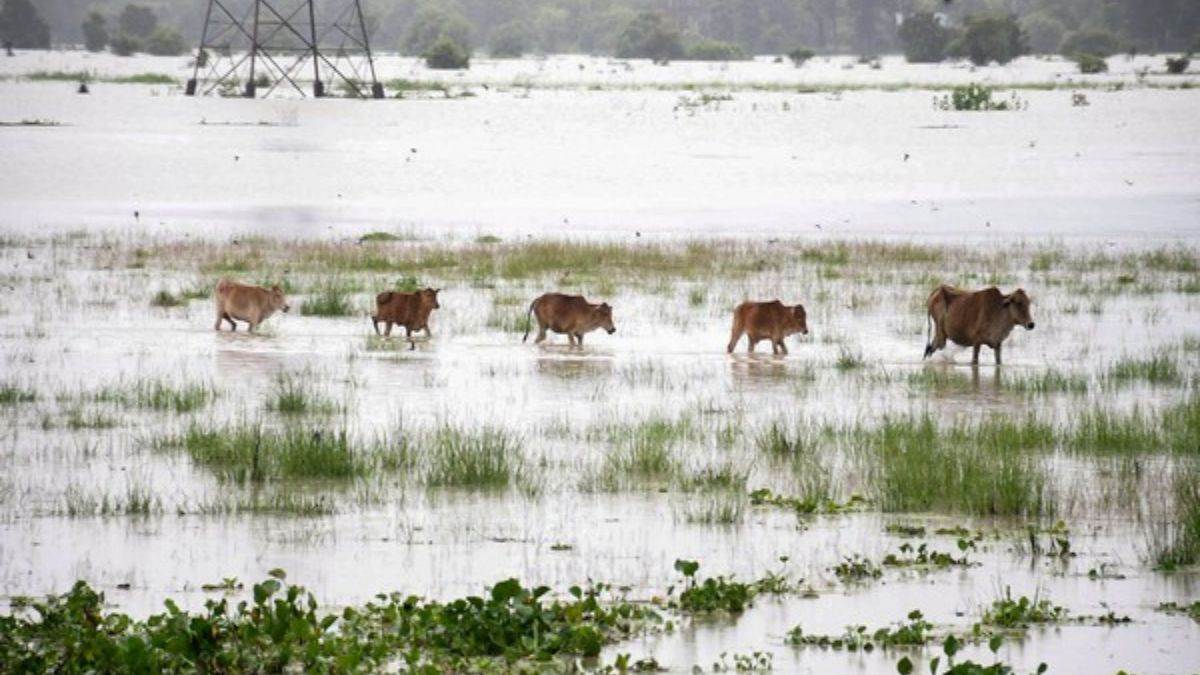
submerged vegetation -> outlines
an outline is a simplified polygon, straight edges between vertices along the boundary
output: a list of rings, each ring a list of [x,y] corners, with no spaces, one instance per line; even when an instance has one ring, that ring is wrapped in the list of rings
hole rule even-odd
[[[202,610],[189,613],[167,598],[165,612],[140,620],[106,609],[104,594],[79,581],[68,593],[43,599],[17,598],[12,603],[13,614],[0,617],[0,661],[14,671],[145,672],[279,672],[326,670],[342,672],[377,671],[401,665],[408,672],[471,672],[516,669],[538,665],[569,667],[576,658],[597,656],[603,646],[655,627],[660,620],[655,610],[619,599],[608,599],[606,586],[574,587],[561,599],[550,598],[548,587],[526,588],[514,578],[499,582],[482,594],[443,603],[397,593],[380,595],[363,605],[326,613],[304,587],[287,583],[283,571],[274,569],[268,579],[253,586],[250,600],[209,599]]]

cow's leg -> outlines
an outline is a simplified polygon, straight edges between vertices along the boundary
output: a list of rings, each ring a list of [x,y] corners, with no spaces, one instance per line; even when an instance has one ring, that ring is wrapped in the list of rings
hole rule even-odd
[[[221,327],[221,323],[224,317],[224,313],[218,305],[216,313],[216,320],[214,326],[214,330],[220,331]]]
[[[576,346],[578,343],[576,334],[568,332],[567,334],[570,347],[571,346]]]
[[[405,332],[405,337],[407,338],[411,338],[413,332],[410,326],[406,325],[404,326]]]
[[[236,321],[226,312],[223,317],[231,326],[231,331],[236,332],[237,328]]]
[[[981,345],[976,344],[973,348],[972,365],[978,365],[979,361],[979,357]]]
[[[581,347],[583,346],[584,333],[576,333],[576,337],[577,345]]]
[[[384,337],[390,337],[392,330],[393,326],[393,322],[389,320],[386,323],[384,333]]]
[[[426,335],[426,337],[432,337],[432,333],[427,323],[423,328],[424,331]]]
[[[789,353],[783,338],[782,338],[777,341],[778,349],[783,355],[787,355]]]
[[[727,353],[733,353],[737,343],[741,338],[743,333],[739,328],[735,326],[731,333],[731,337],[727,346]]]
[[[377,336],[381,335],[381,332],[379,326],[380,321],[377,315],[372,315],[371,318],[373,324],[373,328]]]
[[[748,347],[748,353],[753,353],[755,349],[758,339],[754,338],[755,337],[750,337],[748,341],[749,342]]]
[[[1002,343],[995,345],[994,350],[995,361],[996,365],[1001,365],[1002,363],[1001,355]]]
[[[546,339],[547,335],[547,329],[546,325],[539,322],[539,330],[538,334],[535,339],[535,344],[542,343]]]

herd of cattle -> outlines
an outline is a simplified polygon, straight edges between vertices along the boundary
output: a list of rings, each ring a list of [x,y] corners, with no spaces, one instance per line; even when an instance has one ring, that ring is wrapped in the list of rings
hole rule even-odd
[[[1031,300],[1022,288],[1006,295],[994,287],[973,292],[941,284],[927,299],[928,325],[925,358],[944,347],[948,339],[961,346],[973,347],[973,363],[978,363],[980,348],[985,345],[993,350],[996,363],[1000,365],[1002,343],[1017,325],[1031,331],[1035,325],[1030,312]],[[615,334],[612,309],[607,303],[591,304],[581,296],[548,293],[535,299],[529,306],[524,341],[528,339],[534,318],[538,325],[537,344],[546,339],[548,331],[567,335],[570,345],[582,346],[585,333],[598,329]],[[784,339],[792,334],[808,334],[805,308],[799,304],[789,306],[775,300],[767,302],[744,302],[735,308],[731,337],[726,350],[732,352],[743,335],[747,337],[751,353],[759,341],[770,340],[774,354],[788,354]],[[225,320],[236,331],[236,321],[247,321],[250,332],[276,311],[287,312],[290,308],[280,287],[265,288],[223,279],[216,285],[216,331]],[[371,317],[376,334],[390,336],[393,326],[402,326],[408,339],[418,330],[430,335],[429,320],[432,311],[439,308],[438,289],[427,288],[411,293],[388,291],[376,295],[376,311]]]

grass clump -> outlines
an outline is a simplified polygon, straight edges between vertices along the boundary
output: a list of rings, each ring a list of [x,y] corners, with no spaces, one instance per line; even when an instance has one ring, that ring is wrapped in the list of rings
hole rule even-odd
[[[220,478],[239,483],[268,481],[282,479],[345,479],[364,474],[367,467],[344,431],[335,433],[296,428],[278,431],[252,425],[206,429],[193,425],[180,436],[167,438],[159,444],[168,447],[182,447],[197,464],[213,471]]]
[[[879,504],[885,512],[956,512],[980,515],[1040,516],[1049,514],[1053,507],[1045,495],[1047,478],[1039,460],[1028,451],[1035,448],[1053,446],[1053,428],[1030,418],[1022,421],[995,418],[972,424],[956,424],[943,429],[929,416],[921,417],[885,420],[879,428],[857,432],[860,441],[866,444],[872,467],[877,473],[875,484]]]
[[[313,414],[329,414],[336,411],[336,405],[317,392],[304,374],[282,373],[276,376],[272,391],[266,405],[268,410],[288,415]]]
[[[353,312],[353,306],[350,300],[350,291],[345,285],[334,281],[327,281],[318,288],[317,292],[306,298],[302,303],[300,309],[302,316],[316,316],[331,317],[350,316]]]
[[[28,403],[36,401],[38,397],[37,392],[33,390],[12,382],[0,383],[0,405],[4,405],[9,406],[24,403]]]
[[[1164,571],[1171,571],[1200,563],[1200,468],[1193,466],[1178,468],[1171,485],[1174,514],[1172,522],[1151,530],[1151,556],[1157,569]]]
[[[163,379],[140,381],[134,389],[134,400],[138,407],[182,413],[192,412],[205,407],[216,399],[216,390],[210,385],[195,383],[174,385],[164,380]]]
[[[159,290],[151,299],[150,305],[155,307],[170,308],[180,306],[186,304],[186,300],[183,299],[166,290]]]
[[[1111,382],[1120,384],[1138,381],[1143,381],[1153,384],[1177,384],[1182,381],[1182,375],[1175,358],[1162,352],[1145,359],[1128,358],[1120,360],[1111,366],[1105,378]]]
[[[519,438],[506,430],[494,428],[486,428],[473,432],[454,426],[446,426],[437,430],[429,440],[430,446],[426,481],[430,486],[485,489],[495,489],[508,487],[521,471],[521,452]]]

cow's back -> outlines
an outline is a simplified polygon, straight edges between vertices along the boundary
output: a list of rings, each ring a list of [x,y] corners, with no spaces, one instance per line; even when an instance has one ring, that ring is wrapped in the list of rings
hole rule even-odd
[[[988,333],[996,314],[1005,311],[1003,305],[1003,295],[995,286],[983,290],[971,292],[953,289],[957,292],[947,298],[946,333],[958,343],[974,343],[988,340]]]
[[[786,308],[778,300],[769,302],[745,302],[737,308],[738,318],[746,331],[753,334],[773,334],[783,321]]]
[[[379,293],[376,298],[377,308],[376,317],[380,320],[390,321],[394,323],[406,324],[410,321],[413,307],[416,302],[416,294],[391,291]]]
[[[260,287],[243,284],[227,279],[223,279],[218,282],[215,292],[217,300],[224,312],[237,315],[246,315],[251,312],[260,313],[270,305],[270,295],[268,291]]]

